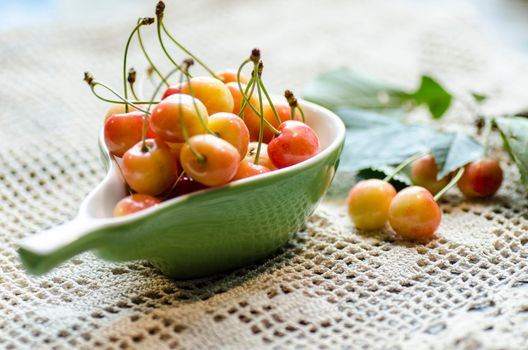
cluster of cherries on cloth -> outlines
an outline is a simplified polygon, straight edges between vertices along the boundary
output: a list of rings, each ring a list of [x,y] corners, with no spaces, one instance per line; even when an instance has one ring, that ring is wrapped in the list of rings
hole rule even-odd
[[[179,84],[167,86],[160,100],[154,103],[155,93],[152,100],[146,105],[135,96],[135,101],[128,100],[126,85],[124,97],[103,83],[97,82],[90,73],[85,73],[85,78],[95,95],[95,86],[103,86],[120,98],[122,102],[111,106],[106,116],[104,126],[104,140],[107,148],[119,169],[127,185],[130,195],[118,202],[113,212],[114,216],[123,216],[158,204],[164,200],[206,188],[221,186],[233,181],[259,175],[300,163],[316,155],[320,150],[319,139],[313,129],[304,122],[304,112],[291,91],[286,90],[284,101],[272,101],[261,79],[263,67],[259,49],[254,49],[237,71],[232,69],[214,72],[207,76],[191,76],[189,69],[196,61],[191,58],[186,59],[174,69],[180,74]],[[243,69],[246,64],[254,65],[250,78],[243,74]],[[168,75],[161,79],[166,81]]]
[[[503,172],[498,161],[494,159],[486,158],[473,162],[441,179],[437,180],[438,170],[434,156],[428,154],[420,157],[411,164],[410,175],[413,185],[403,189],[399,192],[387,181],[376,179],[363,180],[357,183],[350,191],[347,200],[349,214],[358,229],[363,230],[375,230],[383,228],[388,222],[393,230],[405,239],[422,241],[431,239],[440,224],[442,213],[437,202],[446,191],[456,184],[461,192],[469,198],[485,198],[493,196],[501,186],[503,179]]]

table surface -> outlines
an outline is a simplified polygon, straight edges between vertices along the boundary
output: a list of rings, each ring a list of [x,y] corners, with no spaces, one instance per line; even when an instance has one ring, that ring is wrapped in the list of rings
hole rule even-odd
[[[505,182],[498,195],[490,201],[469,201],[453,189],[441,204],[445,215],[436,239],[424,245],[400,241],[387,230],[366,235],[354,230],[340,202],[324,201],[292,241],[267,261],[229,273],[195,281],[173,281],[161,275],[147,262],[107,263],[89,253],[80,255],[43,277],[28,276],[22,268],[15,251],[19,239],[73,218],[83,196],[104,177],[95,142],[106,106],[95,100],[81,79],[85,70],[118,87],[123,44],[137,17],[152,14],[147,2],[0,1],[0,13],[7,14],[0,26],[0,218],[0,311],[0,348],[152,349],[177,348],[337,348],[524,349],[528,343],[528,199],[515,168],[504,156]],[[487,113],[504,113],[526,108],[528,36],[527,1],[333,1],[331,5],[317,1],[201,1],[168,3],[167,23],[173,32],[215,68],[236,66],[254,45],[262,49],[266,66],[266,80],[273,91],[280,91],[287,87],[298,91],[318,74],[340,66],[347,66],[407,87],[415,87],[422,72],[434,75],[459,97],[472,90],[491,95],[483,109]],[[473,132],[470,116],[462,103],[456,102],[438,128]],[[146,65],[136,47],[129,61],[142,73]],[[152,55],[165,68],[170,67],[159,51],[153,49]],[[148,47],[156,47],[153,35],[144,32]],[[423,121],[425,113],[419,110],[411,117]]]

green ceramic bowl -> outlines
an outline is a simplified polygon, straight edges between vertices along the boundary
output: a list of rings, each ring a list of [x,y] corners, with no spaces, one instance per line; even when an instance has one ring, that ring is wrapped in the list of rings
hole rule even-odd
[[[105,164],[108,170],[107,177],[84,199],[76,219],[63,225],[29,237],[20,243],[19,252],[22,262],[29,272],[35,274],[45,273],[62,262],[84,251],[93,250],[104,259],[115,261],[146,259],[167,275],[180,279],[195,278],[236,268],[266,257],[282,246],[297,232],[314,209],[332,181],[344,142],[345,128],[339,117],[326,109],[312,103],[301,101],[306,117],[306,121],[319,135],[322,151],[313,158],[294,166],[251,178],[236,181],[224,186],[200,191],[166,201],[155,207],[120,218],[112,218],[112,211],[116,203],[126,195],[126,189],[118,171],[110,159],[101,137],[99,142]]]

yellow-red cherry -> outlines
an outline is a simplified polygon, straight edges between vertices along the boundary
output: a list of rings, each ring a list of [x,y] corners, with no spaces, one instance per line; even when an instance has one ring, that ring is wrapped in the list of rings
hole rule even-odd
[[[218,186],[228,183],[235,175],[239,166],[240,156],[238,150],[228,142],[220,138],[210,134],[194,136],[182,147],[180,157],[180,163],[186,173],[195,180],[207,186]],[[190,145],[202,156],[199,157],[192,151]]]
[[[423,187],[430,191],[433,195],[437,193],[444,188],[448,184],[450,180],[450,176],[448,175],[437,181],[438,170],[436,162],[434,156],[429,154],[422,157],[413,162],[411,169],[411,179],[413,184],[419,186]]]
[[[147,139],[145,142],[146,149],[143,149],[143,142],[141,141],[128,150],[123,156],[123,160],[121,168],[125,179],[128,185],[136,192],[155,196],[168,190],[175,181],[178,175],[178,169],[177,160],[167,145],[159,139]]]
[[[494,159],[484,159],[468,164],[465,168],[464,173],[457,184],[463,194],[469,197],[482,198],[491,197],[497,192],[501,185],[503,180],[503,172],[498,160]]]
[[[410,186],[397,193],[392,200],[389,209],[389,222],[394,231],[404,238],[412,240],[424,240],[432,238],[441,221],[441,210],[430,192],[425,188],[418,186]]]
[[[260,126],[260,117],[254,113],[248,115],[244,120],[250,132],[250,137],[252,141],[258,141]],[[268,104],[263,104],[263,113],[264,119],[268,122],[275,128],[276,128],[280,125],[274,112],[272,107]],[[291,120],[290,107],[286,104],[278,103],[273,105],[281,121],[281,123],[288,120]],[[268,126],[264,125],[262,142],[269,143],[273,137],[273,132]],[[301,121],[301,116],[298,111],[295,111],[294,120]]]
[[[222,113],[217,113],[210,116],[208,122],[209,129],[219,137],[230,143],[239,151],[241,161],[246,156],[249,143],[249,132],[243,120],[235,114],[220,112]]]
[[[268,151],[267,150],[268,146],[266,143],[262,143],[257,164],[264,166],[271,170],[276,170],[277,168],[271,161],[268,155]],[[257,151],[258,146],[258,142],[250,142],[248,147],[248,151],[246,157],[249,162],[254,163]]]
[[[115,103],[117,104],[112,104],[108,109],[105,115],[105,121],[111,116],[115,114],[123,114],[127,113],[125,104],[119,104]],[[129,106],[128,111],[128,112],[132,112],[137,110],[133,107]]]
[[[114,114],[107,119],[104,125],[104,137],[105,143],[110,153],[118,157],[122,157],[124,153],[142,139],[142,135],[145,113],[137,111],[122,114]],[[153,138],[155,136],[149,125],[147,125],[147,137]]]
[[[312,157],[320,151],[320,146],[318,137],[314,130],[307,125],[301,122],[293,120],[287,120],[278,127],[279,135],[273,137],[268,146],[268,155],[274,165],[278,168],[284,168],[299,163]]]
[[[200,100],[205,106],[209,114],[210,115],[221,112],[233,112],[234,104],[233,98],[229,90],[225,84],[219,80],[212,77],[193,77],[190,81],[193,96]],[[181,88],[181,93],[186,94],[191,94],[189,83],[184,83]]]
[[[160,203],[160,199],[150,195],[140,194],[132,194],[120,200],[116,205],[113,211],[113,216],[118,217],[128,215],[145,209],[156,205]]]
[[[217,77],[226,84],[232,82],[237,83],[237,70],[235,69],[226,69],[219,71],[215,72],[216,77]],[[240,74],[240,82],[243,84],[247,84],[248,80],[248,79],[244,74]]]
[[[182,93],[181,90],[181,85],[177,84],[179,85],[173,85],[167,88],[163,95],[162,96],[162,100],[163,100],[172,95]]]
[[[237,172],[233,178],[232,181],[250,177],[266,173],[271,171],[270,169],[262,165],[256,164],[245,159],[240,162]]]
[[[197,99],[185,94],[175,94],[166,98],[156,105],[149,119],[151,127],[155,134],[164,141],[176,143],[180,143],[185,141],[182,128],[182,118],[189,137],[207,132],[204,127],[208,121],[208,114],[204,105]]]
[[[358,182],[350,191],[347,198],[347,202],[348,212],[352,220],[357,228],[363,230],[374,230],[383,228],[386,224],[388,220],[390,203],[396,194],[396,191],[390,183],[377,179],[370,179]]]

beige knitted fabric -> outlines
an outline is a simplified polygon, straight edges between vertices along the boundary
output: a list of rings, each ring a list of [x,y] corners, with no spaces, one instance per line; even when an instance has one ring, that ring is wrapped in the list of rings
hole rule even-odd
[[[96,138],[106,106],[92,97],[82,80],[82,71],[89,69],[98,78],[120,88],[121,50],[136,17],[150,13],[138,13],[127,19],[113,13],[92,23],[59,22],[51,26],[4,32],[0,36],[0,348],[13,349],[36,348],[125,349],[299,348],[402,349],[528,349],[528,199],[515,168],[508,164],[504,184],[496,198],[484,201],[469,201],[453,189],[442,203],[444,218],[435,240],[423,246],[398,240],[388,230],[367,235],[358,233],[350,223],[342,204],[327,201],[309,218],[306,229],[267,261],[220,276],[191,281],[171,281],[144,262],[116,264],[101,261],[89,253],[77,257],[46,275],[38,278],[26,275],[15,253],[16,241],[72,218],[85,194],[104,176],[97,153]],[[413,88],[421,71],[435,75],[457,93],[469,88],[494,95],[487,108],[488,112],[514,110],[527,101],[526,59],[507,49],[480,20],[474,6],[463,1],[446,6],[421,2],[357,1],[202,1],[168,3],[167,23],[174,33],[215,68],[236,66],[255,45],[263,49],[266,81],[275,92],[288,87],[298,91],[319,73],[343,64]],[[439,127],[473,131],[468,111],[458,102]],[[168,66],[151,36],[144,31],[148,47],[155,47],[152,57]],[[145,65],[136,48],[131,60],[141,74]],[[423,120],[423,111],[412,117]]]

